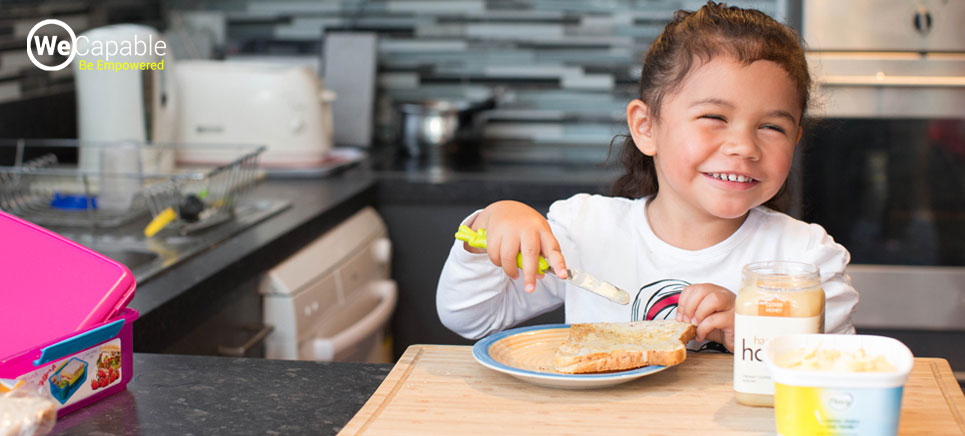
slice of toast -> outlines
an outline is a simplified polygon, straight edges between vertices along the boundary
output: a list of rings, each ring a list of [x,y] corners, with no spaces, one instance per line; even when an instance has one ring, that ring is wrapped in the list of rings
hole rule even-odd
[[[650,365],[666,366],[679,364],[687,358],[685,344],[695,337],[695,327],[690,323],[671,320],[654,320],[618,323],[583,323],[573,324],[570,328],[568,340],[557,349],[554,358],[554,366],[557,371],[563,373],[582,373],[624,370]]]

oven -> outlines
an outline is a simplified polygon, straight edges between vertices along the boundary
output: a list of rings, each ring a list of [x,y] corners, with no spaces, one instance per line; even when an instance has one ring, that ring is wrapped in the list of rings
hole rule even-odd
[[[818,119],[806,131],[796,168],[800,181],[798,212],[804,220],[821,224],[839,242],[848,248],[853,258],[848,272],[861,298],[853,320],[860,333],[882,334],[903,340],[916,355],[948,358],[960,383],[965,379],[965,268],[965,36],[965,1],[923,0],[813,0],[802,3],[802,35],[807,42],[809,61],[817,83]]]

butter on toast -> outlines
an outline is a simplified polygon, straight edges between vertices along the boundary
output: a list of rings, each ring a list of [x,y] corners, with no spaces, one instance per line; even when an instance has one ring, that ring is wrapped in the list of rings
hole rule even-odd
[[[554,358],[554,366],[557,371],[563,373],[582,373],[624,370],[650,365],[666,366],[679,364],[687,358],[685,344],[695,337],[696,329],[692,324],[673,320],[654,320],[617,323],[583,323],[573,324],[570,328],[568,340],[557,349]]]

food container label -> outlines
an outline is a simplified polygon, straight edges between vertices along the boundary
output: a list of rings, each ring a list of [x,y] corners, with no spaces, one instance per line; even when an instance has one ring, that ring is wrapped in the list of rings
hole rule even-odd
[[[58,407],[64,407],[95,394],[101,389],[121,383],[121,338],[117,338],[47,364],[31,372],[19,376],[16,380],[22,380],[28,388],[37,389],[45,393],[58,402]]]
[[[778,434],[784,436],[848,436],[871,435],[893,435],[897,434],[903,388],[831,388],[796,386],[775,383],[775,414]]]
[[[790,302],[776,297],[769,300],[761,299],[758,303],[758,316],[768,316],[787,317],[791,315],[791,309]]]
[[[823,316],[803,317],[759,316],[735,314],[734,370],[734,387],[736,391],[744,393],[773,395],[774,389],[771,378],[763,362],[763,347],[767,341],[778,335],[796,333],[819,333]]]

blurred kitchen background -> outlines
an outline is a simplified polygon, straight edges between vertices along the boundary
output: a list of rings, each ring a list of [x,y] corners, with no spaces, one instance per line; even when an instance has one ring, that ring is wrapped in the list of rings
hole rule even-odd
[[[684,0],[617,0],[590,2],[572,0],[196,1],[2,1],[0,5],[0,138],[78,138],[78,89],[72,68],[50,73],[34,67],[24,53],[27,31],[42,18],[62,19],[78,33],[116,23],[137,23],[156,29],[170,47],[169,70],[200,60],[308,69],[330,95],[322,104],[322,120],[247,119],[239,137],[270,144],[259,134],[282,123],[293,131],[319,129],[326,147],[315,151],[334,154],[310,168],[274,168],[266,183],[327,186],[349,176],[370,181],[354,207],[373,206],[377,213],[365,219],[369,230],[384,220],[385,231],[362,231],[357,243],[391,266],[362,272],[398,286],[391,299],[391,321],[381,330],[395,358],[411,343],[469,343],[444,329],[435,314],[434,287],[457,222],[494,199],[524,200],[545,211],[553,200],[581,192],[604,192],[618,172],[614,156],[625,127],[625,103],[634,98],[643,54],[676,9],[697,9],[703,2]],[[855,320],[860,332],[885,334],[905,341],[917,355],[947,357],[961,382],[965,375],[965,268],[965,37],[965,3],[957,0],[880,1],[774,0],[729,2],[762,10],[802,32],[818,85],[816,119],[809,125],[792,174],[795,201],[790,214],[822,225],[853,253],[851,274],[862,298]],[[242,325],[256,334],[231,333],[249,346],[243,353],[266,353],[258,342],[286,328],[263,329],[278,304],[299,311],[304,302],[279,303],[276,298],[298,299],[300,281],[329,280],[304,276],[306,268],[357,257],[360,247],[335,256],[323,248],[281,273],[276,264],[314,242],[351,222],[346,211],[267,251],[251,250],[246,279],[238,279],[210,301],[193,298],[166,310],[167,301],[153,303],[158,314],[142,317],[140,346],[143,351],[214,353],[215,347],[197,338]],[[254,96],[263,89],[226,69],[224,74],[191,89],[215,89],[220,76],[233,91],[177,102],[181,126],[182,138],[203,142],[205,126],[189,124],[203,112],[241,113],[259,110],[251,101],[231,97],[248,88]],[[182,270],[169,267],[141,284],[138,292]],[[183,306],[209,305],[214,309],[185,316]],[[384,310],[385,296],[376,292],[370,311]],[[266,289],[265,274],[274,267],[276,288]],[[562,321],[560,310],[530,322]],[[210,279],[194,281],[185,291],[214,285]],[[330,319],[317,305],[304,313]],[[230,232],[211,244],[239,239]],[[327,354],[315,343],[314,356]]]

